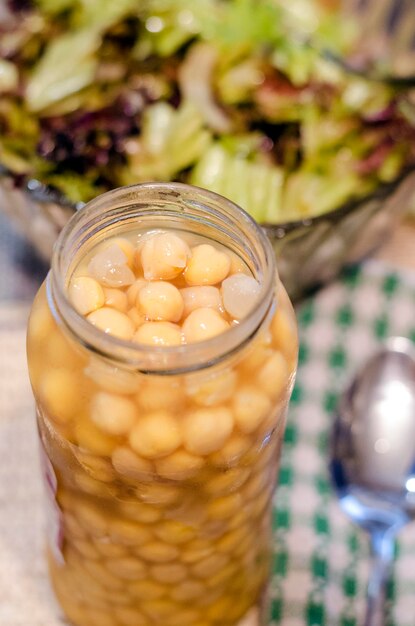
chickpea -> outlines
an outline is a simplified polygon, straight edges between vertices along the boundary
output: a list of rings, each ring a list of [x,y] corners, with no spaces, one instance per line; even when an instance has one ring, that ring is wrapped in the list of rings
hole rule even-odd
[[[141,546],[151,540],[152,534],[148,527],[139,523],[119,518],[109,519],[108,526],[108,535],[114,543],[120,543],[129,546]]]
[[[76,485],[80,492],[86,494],[101,497],[108,497],[111,493],[111,489],[107,486],[109,485],[93,478],[84,472],[74,472],[74,481]]]
[[[210,244],[202,244],[192,248],[192,256],[187,265],[184,275],[187,283],[192,286],[205,285],[214,285],[219,283],[226,278],[229,272],[231,264],[229,256],[225,253],[220,251]]]
[[[75,497],[73,493],[65,489],[61,489],[57,495],[57,501],[59,505],[64,512],[69,511],[71,514],[76,507],[79,499]]]
[[[252,444],[251,439],[244,435],[235,432],[224,445],[220,450],[211,455],[210,459],[213,465],[220,467],[232,467],[236,465],[244,454],[248,451]]]
[[[148,283],[139,290],[137,297],[137,304],[140,312],[144,314],[149,320],[156,321],[165,321],[178,322],[182,317],[184,306],[183,299],[179,290],[169,282],[159,281],[158,282]]]
[[[160,321],[158,322],[147,322],[142,325],[133,336],[133,342],[162,347],[181,345],[182,341],[182,336],[180,327],[172,323]]]
[[[95,382],[95,384],[107,391],[112,393],[129,395],[137,392],[140,386],[140,379],[138,374],[129,370],[121,368],[98,357],[92,357],[89,362],[88,366],[84,369],[84,373]]]
[[[252,433],[272,411],[272,404],[266,394],[252,386],[247,385],[239,388],[234,396],[233,405],[234,416],[236,425],[243,433],[248,434]]]
[[[179,549],[173,545],[155,541],[150,543],[140,546],[138,553],[144,559],[153,563],[166,563],[174,560],[178,558],[180,554]]]
[[[86,532],[79,523],[76,517],[72,513],[66,512],[64,519],[64,527],[65,535],[67,534],[72,537],[83,540],[86,538]]]
[[[179,563],[168,563],[164,564],[158,564],[154,565],[150,568],[150,572],[153,579],[158,582],[167,584],[176,585],[184,580],[187,576],[187,568],[183,565]]]
[[[238,563],[230,562],[229,564],[221,569],[215,574],[209,578],[206,582],[207,587],[212,590],[219,589],[223,589],[225,585],[228,586],[230,582],[235,576],[235,575],[238,570]]]
[[[228,595],[224,595],[214,603],[207,607],[206,608],[206,616],[212,621],[217,622],[221,619],[223,615],[229,616],[234,601],[232,597]],[[238,605],[238,613],[242,612],[240,607]]]
[[[85,417],[78,420],[75,425],[75,439],[80,447],[88,451],[93,454],[107,456],[111,454],[117,444],[117,440],[113,437],[105,433],[86,417]]]
[[[106,536],[101,538],[96,538],[94,541],[97,550],[103,557],[110,558],[116,558],[123,557],[127,555],[127,549],[119,544],[110,542]]]
[[[91,277],[85,276],[79,276],[71,280],[68,291],[70,300],[75,309],[82,315],[86,315],[102,307],[105,301],[105,295],[103,289],[99,283]]]
[[[227,533],[222,537],[221,537],[217,543],[217,547],[218,551],[232,554],[232,553],[239,545],[251,531],[247,526],[243,526]]]
[[[241,508],[233,515],[232,519],[227,521],[227,530],[241,529],[243,527],[251,523],[251,519],[246,509],[247,508]],[[223,508],[222,504],[219,508]]]
[[[199,617],[199,613],[195,610],[191,608],[186,608],[184,609],[178,608],[169,618],[165,626],[200,626]]]
[[[229,563],[229,557],[222,553],[215,553],[193,565],[192,572],[196,577],[204,579],[208,578],[214,575]]]
[[[108,434],[118,436],[127,434],[132,428],[137,420],[138,414],[136,406],[132,401],[127,398],[101,391],[97,393],[92,399],[91,404],[91,420],[101,429]]]
[[[154,482],[146,485],[142,484],[136,490],[138,496],[144,503],[160,506],[169,505],[175,503],[182,494],[182,491],[178,488],[170,484],[163,484]]]
[[[208,504],[207,508],[210,519],[224,520],[229,518],[243,508],[244,502],[240,493],[236,493],[214,499]]]
[[[112,454],[112,463],[116,471],[129,479],[143,481],[151,481],[154,476],[154,472],[152,464],[149,461],[138,456],[128,447],[117,447]]]
[[[199,409],[189,413],[185,418],[183,424],[183,431],[184,445],[187,451],[192,454],[206,455],[219,450],[225,443],[231,434],[233,429],[234,424],[232,414],[230,410],[226,408],[208,408],[204,409]]]
[[[97,560],[99,559],[99,555],[93,543],[83,540],[73,540],[72,545],[77,551],[81,556],[87,559]]]
[[[267,358],[272,355],[273,351],[266,337],[263,337],[255,341],[254,345],[249,346],[242,360],[239,365],[239,367],[244,374],[250,377],[252,376],[252,372],[257,372],[259,368],[263,365]]]
[[[198,562],[212,555],[215,551],[215,547],[214,543],[202,539],[193,540],[183,547],[181,555],[181,559],[183,563],[189,564],[193,564]]]
[[[294,367],[297,355],[297,331],[294,324],[287,315],[281,308],[278,308],[271,323],[271,328],[274,345],[285,357],[292,367]]]
[[[209,376],[205,371],[201,374],[189,375],[186,381],[186,388],[187,394],[191,397],[194,402],[200,406],[215,406],[225,402],[234,394],[237,382],[237,375],[235,371],[230,369],[220,370],[213,373]]]
[[[190,526],[196,526],[203,523],[207,516],[204,504],[201,499],[195,498],[195,491],[186,493],[182,486],[177,490],[180,498],[179,502],[175,502],[176,507],[171,507],[167,513],[168,517],[175,520]]]
[[[177,609],[177,605],[167,599],[158,599],[160,600],[144,601],[141,607],[144,613],[145,613],[150,617],[152,621],[161,623],[162,625],[166,624],[166,619],[173,615]]]
[[[141,262],[146,280],[162,280],[174,278],[180,274],[186,266],[189,257],[191,253],[189,248],[185,241],[173,233],[159,233],[145,241],[141,249]]]
[[[135,328],[133,323],[128,316],[121,312],[109,307],[102,307],[102,308],[92,312],[87,317],[89,322],[104,332],[120,339],[129,340],[133,337]]]
[[[252,504],[251,514],[254,519],[258,519],[261,518],[266,508],[270,508],[272,504],[271,499],[271,495],[266,491],[260,494],[259,494]]]
[[[88,502],[80,499],[76,504],[74,511],[73,511],[82,527],[91,535],[94,537],[102,537],[107,535],[108,529],[108,519],[102,515],[101,511]]]
[[[119,289],[108,288],[104,288],[105,304],[106,307],[110,307],[118,310],[123,313],[126,313],[128,308],[128,299],[127,294]]]
[[[183,288],[180,291],[184,304],[183,317],[187,317],[191,312],[199,308],[212,308],[220,312],[222,309],[222,301],[220,292],[217,287],[209,286],[196,286]]]
[[[183,543],[186,543],[196,536],[196,531],[194,527],[182,523],[174,520],[162,520],[154,529],[155,535],[164,542],[175,545],[179,545]]]
[[[76,344],[63,334],[63,331],[57,330],[51,332],[42,352],[43,359],[47,360],[50,369],[64,367],[76,372],[83,366],[83,360],[81,356],[81,350],[77,348]]]
[[[160,598],[165,594],[166,590],[165,586],[155,581],[143,579],[133,583],[128,587],[132,596],[140,600],[156,600]]]
[[[260,386],[271,399],[275,399],[279,397],[283,391],[288,386],[290,379],[290,375],[286,361],[280,352],[274,352],[267,360],[258,372],[258,381]]]
[[[143,324],[147,321],[144,315],[140,314],[136,307],[134,306],[127,311],[127,314],[130,319],[133,323],[137,329]]]
[[[120,510],[126,517],[139,522],[151,524],[158,521],[161,517],[161,511],[153,506],[134,500],[129,501],[120,502]]]
[[[136,401],[145,412],[148,412],[161,409],[169,409],[174,407],[175,412],[179,412],[183,406],[185,399],[184,393],[180,382],[176,380],[169,380],[161,376],[147,376],[144,381],[136,397]]]
[[[172,453],[181,445],[181,436],[176,419],[168,412],[160,410],[146,415],[140,418],[130,435],[130,444],[134,451],[145,458],[154,459],[162,457]]]
[[[236,254],[232,252],[230,252],[231,267],[229,273],[231,275],[235,274],[240,273],[248,275],[251,275],[249,270],[247,266],[243,260]]]
[[[28,327],[28,339],[38,343],[42,342],[48,339],[51,333],[56,326],[55,322],[46,301],[45,294],[45,287],[43,284],[35,299],[30,316]]]
[[[74,454],[82,467],[87,473],[97,481],[109,483],[113,482],[115,475],[114,471],[109,461],[105,459],[80,450],[75,450]]]
[[[204,461],[201,457],[190,454],[184,450],[177,450],[171,454],[162,458],[156,460],[155,464],[157,473],[163,478],[166,478],[172,480],[185,480],[194,477],[204,465]]]
[[[60,603],[65,613],[74,624],[79,624],[88,623],[88,619],[84,605],[80,604],[79,600],[73,596],[71,597],[65,594],[65,595],[59,590],[57,590],[57,595]]]
[[[53,368],[66,367],[71,370],[78,372],[85,361],[86,353],[84,349],[67,333],[65,329],[54,326],[51,330],[47,338],[41,346],[34,348],[42,353],[34,356],[42,357],[39,360],[41,369]]]
[[[80,404],[80,381],[77,375],[63,368],[57,369],[49,369],[44,372],[40,382],[40,387],[39,391],[42,398],[43,398],[51,417],[60,424],[66,424],[78,411]]]
[[[266,493],[269,480],[268,475],[264,472],[260,472],[252,476],[246,484],[244,488],[244,497],[248,500],[252,499],[255,500],[264,490]]]
[[[126,557],[114,558],[107,559],[106,566],[109,571],[119,578],[126,580],[135,580],[144,579],[147,573],[145,565],[135,557],[124,556]]]
[[[183,582],[178,586],[172,589],[171,594],[172,599],[181,602],[188,602],[197,598],[205,594],[205,586],[201,582],[194,580],[187,580],[189,581]]]
[[[220,473],[209,480],[205,486],[205,491],[212,497],[223,496],[236,491],[243,485],[250,475],[250,470],[247,468],[240,467],[230,469],[224,473]]]
[[[122,592],[108,590],[106,593],[106,597],[110,605],[114,607],[114,614],[118,613],[122,609],[129,607],[131,604],[131,598],[128,594],[128,592],[125,585]]]
[[[119,622],[123,626],[148,626],[149,623],[147,618],[140,612],[139,612],[134,608],[124,607],[120,607],[115,609],[114,613],[117,619],[117,625]]]
[[[112,615],[108,611],[108,606],[105,606],[104,610],[97,610],[95,606],[95,602],[94,601],[93,608],[87,610],[88,619],[87,623],[91,626],[114,626],[114,620]]]
[[[186,319],[183,324],[182,329],[184,337],[187,343],[199,342],[210,339],[224,332],[229,329],[229,325],[216,310],[209,308],[201,308],[193,311]]]
[[[137,302],[137,298],[138,294],[142,287],[146,285],[147,281],[143,278],[139,278],[128,288],[126,293],[127,295],[128,302],[131,307],[135,307]]]
[[[86,570],[94,579],[97,582],[107,589],[110,590],[117,590],[121,591],[125,582],[115,576],[110,572],[107,569],[102,563],[94,561],[86,561],[82,563]]]

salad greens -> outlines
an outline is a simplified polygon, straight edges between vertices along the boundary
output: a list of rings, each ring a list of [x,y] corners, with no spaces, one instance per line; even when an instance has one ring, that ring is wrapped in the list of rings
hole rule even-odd
[[[352,49],[356,34],[353,22],[340,16],[332,0],[120,0],[9,0],[9,14],[0,26],[0,163],[19,184],[31,176],[53,187],[74,202],[85,202],[108,188],[150,180],[177,180],[207,187],[236,201],[261,222],[279,223],[321,214],[336,208],[346,201],[369,193],[385,181],[392,181],[406,168],[415,165],[415,111],[409,96],[388,85],[348,73],[322,53],[328,47],[343,57]]]

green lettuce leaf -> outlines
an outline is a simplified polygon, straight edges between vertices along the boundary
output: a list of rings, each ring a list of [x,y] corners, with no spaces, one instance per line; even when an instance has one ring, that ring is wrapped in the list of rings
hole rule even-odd
[[[129,183],[150,180],[170,180],[180,172],[194,164],[202,155],[211,141],[211,133],[205,129],[202,117],[194,106],[190,102],[185,102],[176,110],[170,105],[164,102],[159,102],[147,108],[143,117],[141,136],[135,142],[135,148],[130,155],[128,169],[123,176],[124,183]],[[130,146],[135,141],[131,140]]]
[[[77,16],[78,29],[69,31],[56,37],[49,42],[43,55],[33,69],[26,88],[26,100],[29,110],[36,112],[42,111],[51,105],[78,92],[92,84],[95,78],[98,65],[98,58],[97,53],[102,42],[102,37],[107,29],[117,23],[131,13],[137,13],[139,6],[135,0],[82,0],[82,2],[72,5],[73,9],[79,5]]]
[[[214,143],[205,153],[191,173],[191,183],[198,186],[203,187],[229,198],[246,210],[259,222],[275,223],[281,220],[281,204],[284,175],[282,169],[265,163],[255,162],[233,155],[218,143]]]
[[[26,88],[26,101],[28,109],[34,112],[38,112],[88,86],[93,82],[98,62],[95,55],[100,45],[100,37],[97,31],[87,29],[64,34],[49,43],[45,53],[33,70]]]
[[[210,17],[203,25],[202,35],[206,38],[213,38],[217,44],[230,48],[242,48],[248,51],[258,48],[262,48],[277,43],[283,35],[282,11],[273,0],[263,0],[259,2],[255,0],[232,0],[222,4],[217,11],[212,13]]]
[[[142,60],[154,54],[164,57],[169,57],[176,53],[181,47],[196,36],[200,35],[206,24],[210,21],[217,10],[218,0],[160,0],[145,0],[140,6],[142,12],[143,22],[140,33],[133,51],[133,57]]]

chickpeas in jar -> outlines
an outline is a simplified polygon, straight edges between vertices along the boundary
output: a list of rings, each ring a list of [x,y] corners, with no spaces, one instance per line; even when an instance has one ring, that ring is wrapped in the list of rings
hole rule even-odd
[[[72,218],[57,240],[51,270],[33,305],[28,328],[28,361],[37,414],[48,499],[48,560],[53,587],[66,616],[74,626],[235,626],[253,609],[264,621],[271,552],[271,507],[288,402],[294,381],[297,353],[297,333],[292,307],[277,274],[272,249],[259,227],[238,207],[216,194],[181,184],[144,184],[109,192],[92,201]]]

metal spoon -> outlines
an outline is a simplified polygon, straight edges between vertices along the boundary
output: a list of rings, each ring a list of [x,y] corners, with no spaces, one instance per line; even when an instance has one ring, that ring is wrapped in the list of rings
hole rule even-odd
[[[398,337],[390,339],[382,350],[368,361],[341,397],[332,434],[331,447],[330,472],[343,511],[357,524],[369,533],[373,563],[368,585],[366,614],[363,622],[365,626],[379,626],[385,623],[384,606],[385,588],[394,551],[394,542],[397,532],[415,516],[415,346],[405,338]]]

